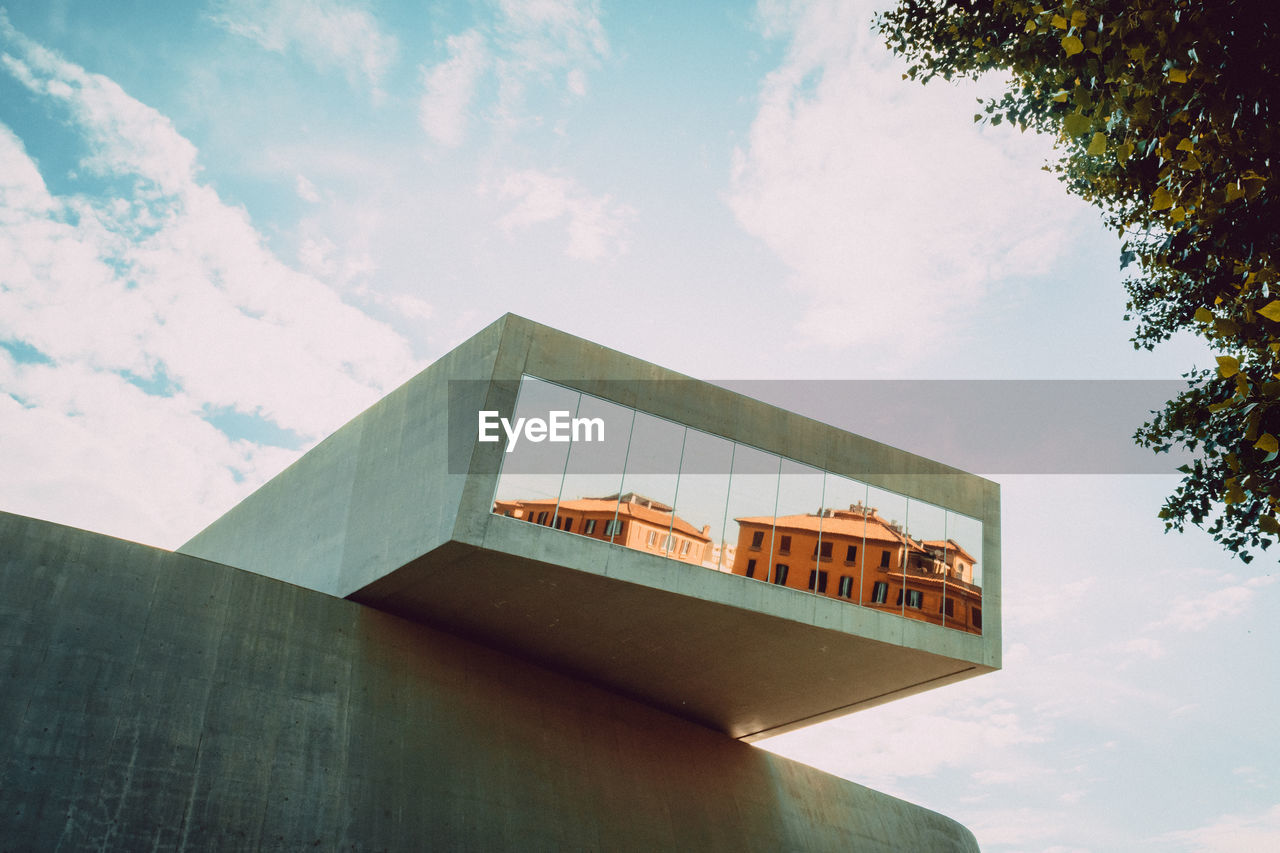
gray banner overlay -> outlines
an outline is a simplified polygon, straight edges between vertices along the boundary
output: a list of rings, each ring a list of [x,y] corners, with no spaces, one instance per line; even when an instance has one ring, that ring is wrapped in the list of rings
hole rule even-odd
[[[1188,385],[1183,380],[729,380],[712,384],[971,473],[984,474],[1172,474],[1191,457],[1183,452],[1157,454],[1134,444],[1133,432]],[[718,452],[691,452],[708,442],[685,441],[678,430],[664,431],[659,419],[603,399],[567,389],[552,379],[542,382],[523,381],[515,412],[500,412],[508,421],[506,428],[489,418],[496,446],[513,448],[503,456],[504,472],[536,474],[563,470],[569,452],[578,471],[609,474],[621,459],[650,473],[721,473],[726,462]],[[466,473],[478,437],[485,382],[450,382],[450,472]],[[581,418],[578,443],[535,440],[540,432],[532,419],[550,420],[557,411],[563,433],[571,434],[570,420]],[[630,388],[619,382],[619,398],[645,399],[652,389]],[[666,381],[662,394],[698,393],[696,383],[683,390]],[[635,454],[638,439],[652,450]],[[847,471],[848,475],[891,472]],[[512,438],[507,429],[520,429]]]

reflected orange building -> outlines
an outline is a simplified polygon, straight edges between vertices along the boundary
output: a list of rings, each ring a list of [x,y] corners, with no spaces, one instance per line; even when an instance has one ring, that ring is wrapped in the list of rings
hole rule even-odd
[[[697,565],[712,559],[712,541],[706,525],[700,530],[673,513],[672,507],[633,492],[620,495],[561,501],[551,498],[535,500],[497,500],[493,511],[499,514],[614,543],[622,546]]]
[[[852,602],[915,619],[980,634],[982,630],[982,589],[973,583],[974,557],[953,540],[915,540],[905,534],[900,526],[881,517],[875,509],[856,504],[846,510],[822,509],[820,513],[774,517],[767,516],[738,518],[739,536],[732,565],[732,573]]]

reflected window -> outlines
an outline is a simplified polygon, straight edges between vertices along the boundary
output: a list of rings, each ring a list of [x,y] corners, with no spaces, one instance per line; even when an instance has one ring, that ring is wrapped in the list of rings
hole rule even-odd
[[[824,570],[811,570],[808,585],[808,590],[824,593],[826,592],[828,580],[828,572]]]
[[[838,596],[845,598],[851,598],[853,589],[853,578],[847,575],[842,575],[839,582]]]
[[[820,542],[820,560],[825,561],[829,561],[832,559],[833,547],[833,542],[829,541]]]
[[[786,564],[777,564],[775,567],[775,571],[773,583],[782,585],[786,585],[789,568]]]
[[[856,545],[848,545],[846,551],[845,562],[851,564],[856,562],[857,552],[858,549]]]
[[[975,607],[971,609],[971,619],[974,627],[980,629],[982,628],[982,612],[980,608]]]
[[[890,566],[891,552],[886,550],[881,552],[880,568],[887,568]]]
[[[753,531],[750,547],[754,550],[759,550],[763,542],[764,535],[764,531]]]
[[[779,554],[789,554],[791,547],[791,536],[787,535],[780,536]]]
[[[613,537],[621,536],[624,530],[624,524],[619,518],[607,521],[604,532],[606,536]]]
[[[745,576],[752,579],[754,576],[757,563],[757,559],[748,559],[745,571]]]
[[[584,523],[583,532],[586,535],[593,535],[595,531],[597,520],[595,519],[589,519]]]
[[[905,606],[910,608],[919,609],[923,608],[923,593],[918,590],[905,590]],[[900,605],[904,605],[904,590],[899,590],[896,604]]]
[[[880,581],[875,583],[872,595],[872,603],[879,604],[883,604],[887,603],[888,593],[888,583]]]

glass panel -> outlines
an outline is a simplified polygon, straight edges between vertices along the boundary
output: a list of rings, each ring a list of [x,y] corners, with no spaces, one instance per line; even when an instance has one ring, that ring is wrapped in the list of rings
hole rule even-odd
[[[875,591],[872,576],[875,572],[867,569],[867,543],[865,539],[865,515],[867,511],[868,485],[836,474],[827,474],[825,478],[821,527],[823,550],[830,542],[831,560],[829,571],[828,595],[854,603],[870,602]]]
[[[731,468],[734,450],[732,441],[690,428],[686,432],[675,506],[675,534],[679,540],[676,550],[671,556],[682,561],[728,571],[730,563],[723,560],[727,548],[724,535]]]
[[[873,594],[869,599],[863,599],[866,605],[896,613],[905,613],[908,598],[905,586],[905,561],[906,553],[904,527],[907,516],[907,501],[905,497],[869,485],[867,492],[867,510],[865,528],[866,571],[864,575],[864,584],[870,582]]]
[[[733,573],[765,581],[772,580],[774,576],[773,558],[774,536],[773,523],[776,512],[780,457],[739,443],[734,450],[732,473],[730,480],[726,530],[726,538],[736,542],[731,563]]]
[[[830,589],[831,543],[819,543],[820,511],[823,501],[824,473],[819,469],[785,458],[781,460],[774,539],[774,580],[792,588],[826,594]],[[817,566],[820,549],[822,553],[821,565]]]
[[[516,518],[550,526],[555,523],[555,514],[571,442],[553,440],[545,427],[554,413],[566,413],[564,417],[572,417],[577,410],[580,395],[577,391],[532,377],[522,377],[514,413],[507,426],[497,426],[504,449],[502,468],[495,492],[494,512]],[[507,435],[508,426],[514,435]]]
[[[618,495],[621,489],[634,413],[632,409],[583,393],[578,409],[577,422],[580,428],[571,445],[558,510],[557,526],[568,532],[608,541],[616,525]]]
[[[527,375],[522,378],[513,417],[495,427],[506,450],[495,493],[494,512],[674,559],[851,602],[973,633],[982,633],[982,523],[973,518],[694,429]]]
[[[939,625],[943,624],[947,601],[944,587],[947,544],[946,539],[947,522],[945,510],[927,502],[910,498],[908,502],[907,585],[910,596],[921,606],[913,608],[910,601],[906,611],[908,616]]]
[[[949,510],[946,514],[947,524],[947,538],[950,544],[948,551],[947,595],[954,600],[953,606],[954,616],[946,620],[947,625],[967,632],[982,634],[982,523],[978,520]]]
[[[672,533],[673,510],[683,450],[685,428],[670,421],[637,411],[634,420],[618,506],[617,530],[611,540],[626,547],[659,555],[669,554],[674,544]]]

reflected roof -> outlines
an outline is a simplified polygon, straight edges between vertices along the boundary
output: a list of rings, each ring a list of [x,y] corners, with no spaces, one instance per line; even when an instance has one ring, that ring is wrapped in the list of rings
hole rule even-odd
[[[925,547],[930,548],[942,549],[951,553],[955,553],[971,562],[976,562],[976,558],[974,557],[961,546],[953,540],[949,539],[945,540],[924,540],[922,543]]]
[[[620,517],[629,517],[661,527],[673,527],[675,531],[692,538],[705,542],[710,542],[711,538],[677,515],[673,523],[671,513],[631,501],[618,502],[615,498],[587,498],[559,501],[554,498],[529,500],[513,499],[495,501],[501,505],[514,505],[522,507],[541,507],[554,508],[558,505],[560,509],[578,512],[598,512],[611,515],[616,511]]]
[[[902,544],[907,538],[871,509],[866,517],[859,512],[836,511],[829,515],[806,514],[775,517],[768,516],[737,518],[738,523],[751,523],[798,531],[829,534]]]

